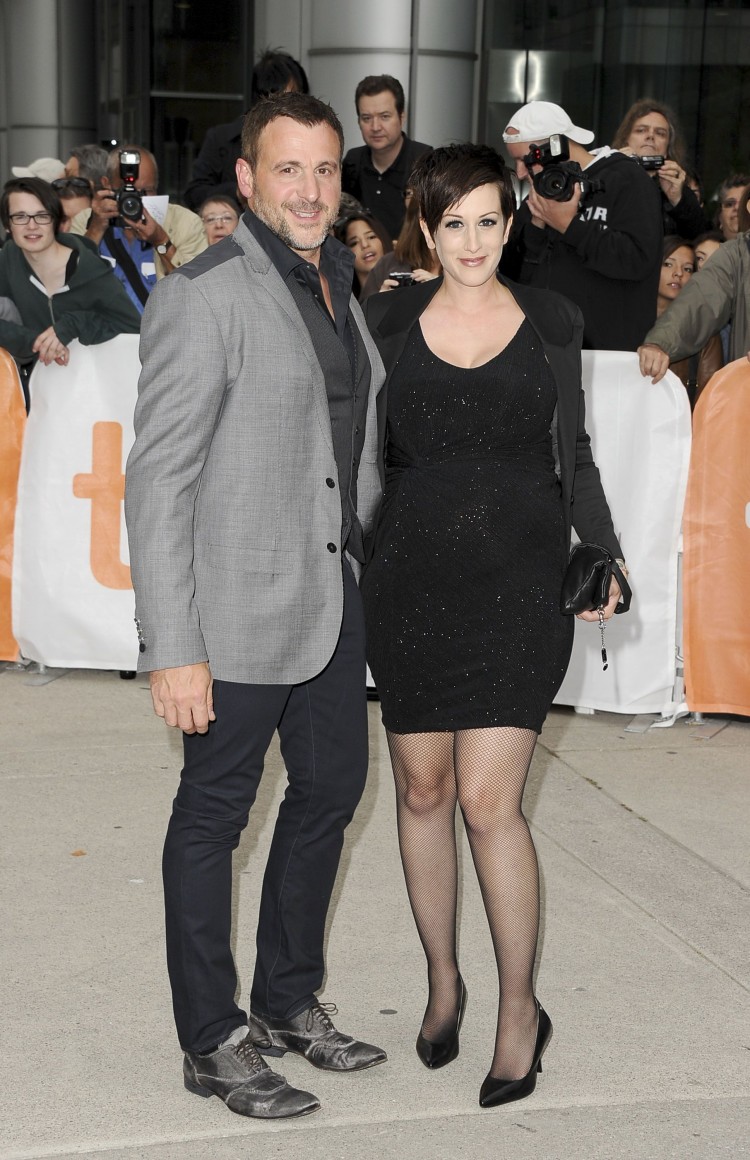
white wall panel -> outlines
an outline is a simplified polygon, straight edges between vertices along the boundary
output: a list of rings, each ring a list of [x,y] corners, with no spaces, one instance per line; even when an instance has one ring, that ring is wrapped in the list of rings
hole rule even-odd
[[[419,56],[417,72],[417,86],[415,106],[416,116],[412,135],[417,139],[436,146],[452,142],[470,140],[472,132],[472,107],[474,76],[474,62],[468,60],[434,56]]]
[[[339,0],[311,0],[312,19],[310,48],[347,48],[351,46],[379,48],[408,47],[410,40],[411,18],[411,3],[407,0],[348,0],[344,3]]]

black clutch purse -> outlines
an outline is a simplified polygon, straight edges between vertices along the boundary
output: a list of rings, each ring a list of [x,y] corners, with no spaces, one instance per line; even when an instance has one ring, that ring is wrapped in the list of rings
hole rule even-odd
[[[599,626],[602,638],[602,659],[604,671],[608,666],[604,637],[605,623],[602,610],[608,602],[610,583],[613,574],[620,586],[621,596],[614,613],[624,613],[631,607],[632,591],[620,567],[607,549],[599,545],[580,542],[572,548],[568,566],[563,580],[560,605],[562,613],[572,615],[595,609],[599,612]]]

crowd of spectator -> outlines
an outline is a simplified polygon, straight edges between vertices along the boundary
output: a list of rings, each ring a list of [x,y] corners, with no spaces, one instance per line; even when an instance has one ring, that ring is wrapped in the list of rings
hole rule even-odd
[[[729,173],[716,189],[714,220],[708,221],[700,177],[688,164],[682,133],[674,112],[661,102],[644,97],[628,109],[609,144],[595,146],[592,130],[574,124],[563,108],[536,100],[516,111],[502,135],[521,195],[500,272],[524,284],[556,289],[580,306],[584,319],[584,347],[641,351],[641,369],[658,380],[670,364],[683,381],[693,405],[714,369],[747,352],[750,334],[747,280],[750,267],[750,175]],[[48,156],[13,170],[2,197],[2,223],[7,233],[0,255],[0,340],[27,374],[36,361],[65,363],[70,339],[91,343],[138,329],[140,315],[157,280],[233,233],[246,206],[237,186],[235,167],[240,154],[243,116],[208,130],[180,204],[159,194],[158,161],[141,143],[106,150],[89,142],[73,148],[66,162]],[[405,135],[405,92],[396,77],[383,75],[363,77],[353,94],[363,143],[348,150],[342,162],[342,206],[333,232],[354,253],[355,293],[360,298],[441,275],[440,262],[425,242],[408,179],[416,163],[432,147]],[[287,53],[268,49],[257,62],[251,81],[251,105],[272,93],[310,90],[304,68]],[[562,193],[545,185],[556,165],[573,174]],[[132,187],[138,195],[137,214],[123,213],[124,196]],[[123,166],[122,153],[137,159],[134,179]]]

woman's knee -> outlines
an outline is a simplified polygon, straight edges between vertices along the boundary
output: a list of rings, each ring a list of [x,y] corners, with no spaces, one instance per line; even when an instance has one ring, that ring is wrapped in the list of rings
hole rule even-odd
[[[451,807],[455,808],[456,798],[455,780],[451,774],[434,778],[407,775],[399,788],[399,797],[406,809],[415,816],[422,816]]]
[[[511,829],[523,820],[519,802],[510,800],[499,792],[497,787],[490,782],[474,781],[459,786],[458,801],[467,829],[476,834],[495,832],[502,828]]]

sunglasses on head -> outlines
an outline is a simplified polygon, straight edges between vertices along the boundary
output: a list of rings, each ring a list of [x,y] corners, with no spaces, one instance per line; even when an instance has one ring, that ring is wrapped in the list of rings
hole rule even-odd
[[[64,177],[53,180],[50,184],[52,188],[57,192],[72,190],[78,190],[83,193],[92,194],[91,184],[87,179],[80,177]]]

